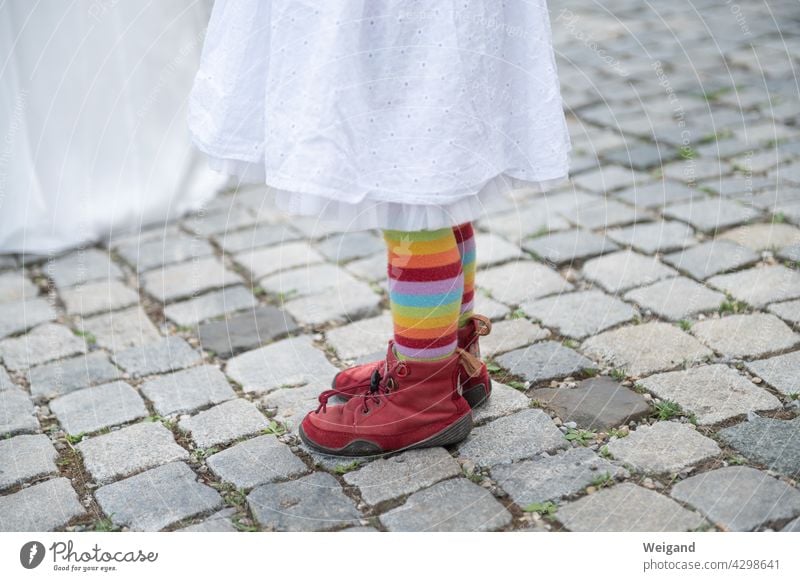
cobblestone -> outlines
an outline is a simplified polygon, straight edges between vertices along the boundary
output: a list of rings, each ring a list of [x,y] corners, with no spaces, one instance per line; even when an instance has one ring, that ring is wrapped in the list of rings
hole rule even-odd
[[[0,472],[0,491],[32,479],[49,474],[56,473],[58,469],[55,462],[58,454],[47,436],[39,434],[40,435],[21,435],[8,439],[0,440],[0,464],[3,468]]]
[[[515,375],[520,375],[533,384],[543,381],[567,376],[588,369],[597,368],[594,363],[576,351],[553,341],[545,341],[501,355],[495,360],[499,365]]]
[[[41,324],[55,320],[57,316],[56,311],[47,300],[39,298],[0,303],[0,339],[15,334],[26,331]]]
[[[713,424],[745,414],[750,411],[761,411],[781,408],[780,401],[765,390],[758,387],[731,368],[724,365],[716,364],[654,375],[639,381],[643,387],[657,396],[678,403],[683,409],[695,414],[698,424],[705,425]]]
[[[717,319],[710,319],[695,323],[691,329],[692,333],[708,346],[728,357],[740,358],[745,357],[757,357],[791,347],[800,341],[800,336],[774,315],[757,313],[746,315],[733,315]]]
[[[35,397],[47,399],[86,387],[109,382],[120,378],[120,370],[112,364],[106,354],[98,351],[70,359],[65,359],[30,369],[27,374],[31,395]]]
[[[527,315],[548,327],[557,329],[560,334],[577,339],[581,339],[622,323],[630,321],[637,315],[636,310],[619,299],[609,296],[597,289],[593,290],[565,293],[523,304],[520,307]]]
[[[153,402],[154,409],[161,415],[166,415],[189,412],[234,398],[236,395],[230,386],[225,376],[216,366],[204,365],[151,379],[141,386],[142,393]]]
[[[380,520],[389,531],[436,531],[440,532],[467,531],[494,531],[511,523],[512,516],[487,490],[463,478],[438,483],[429,488],[411,495],[403,505],[392,510],[381,516]]]
[[[622,483],[570,503],[558,509],[556,517],[569,531],[590,532],[615,531],[622,532],[644,531],[648,532],[687,531],[695,530],[705,523],[700,515],[684,508],[674,501],[656,492],[643,488],[631,483]]]
[[[119,526],[127,526],[133,531],[158,531],[181,520],[219,508],[223,503],[219,494],[213,489],[198,482],[192,470],[182,462],[172,462],[100,488],[95,493],[99,505],[112,521]]]
[[[248,489],[266,483],[294,478],[309,472],[302,460],[293,454],[288,446],[282,443],[273,435],[262,435],[235,445],[211,456],[206,461],[212,472],[222,480],[231,483],[239,489]]]
[[[194,443],[200,448],[208,448],[230,442],[238,438],[255,434],[270,426],[266,419],[254,405],[246,400],[237,398],[215,406],[194,416],[181,420],[178,425],[180,429],[189,432]]]
[[[33,532],[52,531],[64,526],[70,519],[83,515],[85,511],[68,479],[60,477],[51,479],[8,495],[0,497],[0,531],[11,532],[20,532],[29,531]]]
[[[50,408],[67,433],[75,435],[85,432],[93,432],[108,427],[138,419],[148,415],[143,401],[137,392],[128,384],[123,381],[117,381],[99,386],[82,389],[59,397],[50,402]]]
[[[69,314],[81,316],[89,316],[99,313],[113,311],[134,305],[139,303],[139,296],[137,292],[117,280],[112,279],[96,282],[88,283],[62,291],[61,295]]]
[[[33,432],[39,430],[39,423],[34,415],[34,408],[32,403],[25,393],[21,390],[16,388],[11,388],[0,391],[0,437],[5,437],[16,434]]]
[[[11,338],[0,341],[0,358],[8,369],[12,371],[19,371],[65,357],[85,352],[87,348],[84,340],[77,336],[68,328],[62,325],[47,323],[36,328],[23,337]]]
[[[582,271],[584,276],[590,281],[594,282],[612,294],[638,286],[642,286],[677,275],[673,269],[663,264],[655,258],[646,257],[629,250],[625,250],[596,258],[589,261],[584,265]]]
[[[722,468],[694,476],[676,484],[672,490],[671,495],[678,500],[695,507],[723,530],[732,531],[749,531],[771,521],[790,518],[800,514],[800,491],[764,473],[749,467],[737,466]],[[719,491],[731,491],[721,495]]]
[[[703,280],[720,273],[756,262],[760,256],[754,251],[726,240],[714,239],[697,245],[684,250],[668,254],[663,257],[664,262],[678,269],[686,272],[692,277]]]
[[[244,287],[239,285],[211,292],[189,300],[167,306],[164,310],[165,317],[179,326],[192,327],[203,321],[231,313],[251,309],[257,306],[258,302],[251,292]]]
[[[150,422],[145,421],[105,434],[86,439],[75,445],[83,459],[84,465],[96,483],[101,484],[170,462],[177,460],[188,460],[189,453],[175,442],[171,432],[158,421]]]
[[[286,312],[271,306],[259,306],[258,308],[246,311],[223,320],[200,324],[198,332],[201,345],[205,350],[214,352],[221,357],[227,357],[245,351],[251,350],[271,341],[282,338],[297,331],[299,327],[291,316]]]
[[[677,277],[655,283],[651,285],[632,290],[625,295],[625,299],[636,303],[642,307],[664,318],[672,320],[679,320],[701,312],[716,311],[726,299],[724,294],[709,289],[703,285],[685,277]]]
[[[748,370],[765,381],[774,388],[785,395],[800,394],[800,350],[771,358],[744,363]]]
[[[142,377],[148,375],[173,371],[187,367],[201,361],[201,356],[183,338],[171,336],[154,343],[130,348],[114,355],[114,362],[133,377]]]
[[[141,307],[135,307],[130,309],[96,316],[81,320],[78,325],[79,331],[92,338],[97,345],[115,353],[131,347],[141,346],[158,341],[161,337],[158,330]]]

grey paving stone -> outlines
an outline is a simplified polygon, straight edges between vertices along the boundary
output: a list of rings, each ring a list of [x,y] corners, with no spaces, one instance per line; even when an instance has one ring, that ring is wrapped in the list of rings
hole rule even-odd
[[[96,483],[105,484],[111,481],[176,460],[185,460],[189,458],[188,452],[176,443],[171,432],[159,422],[149,422],[145,421],[105,434],[86,439],[75,445],[83,458],[84,465]]]
[[[726,240],[715,239],[707,241],[685,250],[665,255],[662,260],[674,267],[686,272],[694,278],[703,280],[720,273],[756,262],[759,258],[758,254],[747,248]]]
[[[2,366],[0,366],[0,391],[3,391],[15,388],[15,385],[8,374]]]
[[[116,364],[134,377],[142,377],[148,375],[173,371],[190,366],[202,360],[201,355],[196,351],[183,339],[177,336],[171,336],[154,343],[130,348],[115,354],[113,358]]]
[[[519,318],[494,323],[490,334],[480,339],[480,345],[482,357],[492,357],[530,344],[536,341],[548,338],[551,332],[525,319]]]
[[[27,374],[32,397],[50,398],[83,388],[112,381],[120,378],[120,370],[112,364],[106,354],[100,351],[69,359],[65,359],[30,369]]]
[[[800,297],[800,273],[779,264],[770,266],[758,267],[729,274],[718,275],[708,280],[709,284],[727,292],[739,300],[756,307],[762,307],[769,303],[791,299]]]
[[[800,517],[792,521],[785,526],[780,532],[800,532]]]
[[[0,303],[0,338],[23,332],[45,322],[54,321],[57,317],[57,313],[48,300],[41,298],[33,298],[31,299],[4,303]]]
[[[461,457],[467,458],[482,466],[490,466],[533,457],[544,452],[550,453],[558,449],[568,447],[568,442],[547,414],[538,409],[527,409],[508,416],[497,419],[487,424],[474,428],[466,440],[460,444],[458,449]]]
[[[604,289],[613,293],[648,284],[677,275],[673,269],[663,264],[655,258],[643,256],[628,249],[592,259],[584,264],[582,271],[585,278],[600,285]]]
[[[482,233],[478,232],[474,235],[476,247],[479,253],[479,264],[483,267],[503,263],[512,260],[519,259],[522,255],[519,245],[512,243],[497,235],[492,233]]]
[[[495,300],[508,304],[519,304],[548,295],[570,290],[574,287],[564,279],[556,272],[546,266],[530,261],[518,261],[481,271],[478,275],[478,283],[484,291],[488,291]]]
[[[701,425],[715,424],[745,414],[750,411],[766,411],[782,407],[780,401],[765,390],[757,386],[734,370],[722,364],[714,364],[654,375],[638,381],[642,386],[660,398],[676,402],[685,410],[695,414],[697,423]]]
[[[223,504],[223,500],[215,490],[197,481],[196,476],[188,466],[182,462],[172,462],[100,488],[95,493],[98,504],[115,524],[128,527],[134,531],[157,531],[185,519],[217,509]]]
[[[630,167],[636,170],[645,170],[655,167],[660,167],[661,165],[678,157],[678,153],[676,149],[668,146],[648,143],[625,145],[624,147],[604,152],[603,155],[607,161],[625,166]]]
[[[463,478],[459,478],[441,482],[429,488],[412,494],[403,505],[381,515],[380,520],[387,529],[394,532],[401,531],[417,532],[426,531],[446,532],[467,531],[491,531],[503,528],[511,523],[513,517],[492,495],[489,491]]]
[[[559,508],[555,516],[568,530],[582,532],[645,532],[690,531],[701,527],[705,522],[701,516],[684,508],[674,501],[654,491],[646,489],[630,483],[622,483],[577,500]]]
[[[313,264],[323,262],[324,258],[318,251],[314,249],[305,241],[296,241],[261,249],[243,251],[235,255],[234,260],[252,273],[253,277],[258,279],[279,271],[300,267],[307,267]]]
[[[477,287],[474,297],[475,306],[474,307],[475,312],[482,314],[491,320],[495,321],[503,318],[510,313],[511,309],[507,306],[486,296],[480,287]]]
[[[545,388],[534,390],[531,394],[531,399],[538,401],[546,407],[556,412],[557,416],[565,422],[572,421],[582,428],[593,430],[613,428],[650,414],[650,406],[642,396],[606,376],[600,376],[581,381],[576,388]]]
[[[597,289],[561,294],[527,303],[523,303],[520,307],[527,315],[548,327],[556,329],[560,334],[577,339],[581,339],[635,318],[637,312],[633,307],[614,297],[609,296]]]
[[[313,346],[312,339],[306,335],[280,341],[253,351],[235,357],[228,362],[225,371],[228,376],[241,385],[244,392],[267,392],[283,386],[296,386],[313,382],[318,385],[328,385],[338,369],[329,363],[322,352]]]
[[[134,305],[139,303],[139,296],[136,291],[126,286],[121,281],[111,279],[79,285],[62,291],[61,296],[69,314],[81,316],[88,316],[103,312],[113,311]]]
[[[296,433],[298,427],[306,413],[317,408],[319,404],[318,397],[322,390],[330,384],[330,379],[326,382],[320,381],[298,387],[290,387],[272,390],[260,400],[265,409],[276,410],[274,419],[285,424],[292,432]]]
[[[16,258],[12,255],[0,255],[0,270],[6,269],[10,269],[16,267],[17,263]]]
[[[783,248],[778,254],[779,257],[790,261],[796,262],[800,262],[800,243]]]
[[[257,300],[249,290],[243,286],[237,285],[217,291],[213,291],[186,301],[171,304],[164,308],[164,316],[178,326],[191,327],[202,321],[222,316],[226,314],[256,308],[258,304]]]
[[[141,307],[133,307],[133,308],[83,319],[78,323],[78,327],[81,332],[89,334],[95,339],[98,346],[105,348],[114,353],[129,348],[159,341],[161,336],[155,326]]]
[[[579,186],[587,190],[599,193],[608,192],[632,185],[643,181],[640,174],[630,169],[626,169],[613,165],[606,165],[596,170],[587,172],[574,177],[572,181]]]
[[[685,277],[675,277],[630,291],[625,295],[625,299],[636,303],[642,307],[664,318],[672,320],[679,320],[701,312],[716,311],[727,298],[724,294],[714,291],[703,285]]]
[[[778,223],[769,223],[765,224],[752,224],[738,227],[721,234],[719,238],[731,241],[756,251],[775,249],[781,249],[785,247],[800,243],[800,228],[788,224]]]
[[[340,485],[330,474],[317,472],[296,480],[277,484],[265,484],[254,489],[247,497],[248,504],[257,522],[264,530],[287,531],[320,531],[340,528],[344,526],[357,524],[361,516],[353,501],[343,493]]]
[[[301,459],[294,455],[288,446],[282,443],[274,435],[263,435],[235,445],[207,458],[206,463],[213,473],[222,480],[233,484],[240,489],[248,489],[266,483],[294,478],[310,471]]]
[[[728,357],[757,357],[788,348],[800,342],[800,335],[794,332],[776,316],[771,314],[753,313],[755,314],[735,315],[728,316],[718,319],[709,319],[694,323],[691,329],[692,333],[708,346]]]
[[[479,221],[478,226],[483,230],[487,230],[512,242],[517,242],[529,236],[570,228],[566,218],[557,214],[555,208],[546,204],[535,204],[515,208],[513,210],[489,216]]]
[[[264,344],[284,337],[298,330],[298,326],[292,317],[288,313],[272,306],[259,306],[258,308],[246,311],[223,320],[201,324],[198,328],[199,339],[203,349],[214,352],[221,357],[226,357],[244,351],[256,348]]]
[[[179,428],[190,433],[192,439],[199,448],[208,448],[230,442],[238,438],[255,434],[268,427],[269,423],[255,405],[243,399],[238,398],[220,404],[189,418],[184,419],[179,422]]]
[[[177,532],[239,532],[232,522],[232,518],[236,513],[235,509],[231,508],[227,508],[213,514],[206,519],[198,523],[178,530]]]
[[[565,218],[576,226],[590,230],[602,229],[634,223],[648,217],[647,213],[641,208],[632,206],[607,198],[601,198],[591,203],[583,204],[574,208],[570,213],[562,212]]]
[[[21,435],[11,438],[0,440],[0,490],[2,490],[41,476],[59,472],[55,462],[58,454],[47,436],[39,434],[37,435]]]
[[[8,272],[0,273],[0,303],[15,302],[22,300],[29,300],[37,297],[38,293],[38,289],[31,280],[27,278],[25,270],[17,270]],[[0,257],[1,262],[3,257]]]
[[[228,253],[236,253],[259,248],[292,242],[301,238],[301,234],[287,224],[260,224],[253,227],[221,234],[214,237],[218,244]]]
[[[176,234],[166,230],[163,234],[149,240],[133,240],[115,247],[116,252],[127,262],[140,273],[167,265],[189,261],[193,259],[211,256],[214,251],[212,246],[208,241],[196,236],[192,236],[180,233]]]
[[[672,325],[660,322],[651,322],[638,325],[628,326],[602,333],[585,340],[582,345],[582,351],[592,358],[601,359],[617,368],[624,369],[628,375],[638,376],[669,369],[688,363],[692,363],[712,356],[713,352],[695,339]]]
[[[678,500],[695,507],[723,530],[732,531],[751,531],[771,521],[790,518],[800,514],[800,491],[764,473],[749,467],[738,466],[722,468],[699,474],[680,482],[673,487],[671,495]]]
[[[711,233],[752,220],[758,217],[760,212],[733,201],[722,198],[707,198],[702,200],[694,200],[668,206],[663,212],[665,216],[686,222],[698,230]]]
[[[744,364],[750,372],[764,380],[771,386],[785,395],[800,394],[800,351],[789,353],[766,359],[748,362]]]
[[[245,207],[235,206],[231,206],[223,211],[200,213],[193,216],[184,221],[184,225],[191,231],[200,236],[222,235],[228,232],[232,232],[244,227],[251,226],[257,222],[257,217]]]
[[[530,399],[518,390],[496,381],[492,381],[492,391],[491,396],[486,403],[473,411],[473,419],[476,424],[482,423],[500,417],[505,416],[517,411],[528,408],[531,402]]]
[[[334,323],[351,321],[378,312],[381,296],[375,293],[366,283],[358,282],[344,284],[332,292],[290,300],[283,305],[286,311],[292,315],[299,323],[309,325],[320,325],[326,323]]]
[[[72,434],[88,433],[141,418],[149,415],[143,401],[135,389],[123,381],[117,381],[107,384],[78,390],[59,397],[50,402],[50,408],[66,432]]]
[[[16,434],[37,431],[39,428],[39,423],[34,414],[34,407],[27,394],[20,389],[14,387],[0,391],[0,437],[5,437]]]
[[[389,500],[401,497],[432,485],[442,480],[462,474],[460,466],[445,449],[440,447],[408,451],[392,457],[377,459],[356,471],[345,474],[344,479],[347,483],[358,488],[364,501],[373,506]]]
[[[768,306],[767,310],[775,314],[785,321],[798,325],[800,324],[800,299],[779,303],[774,303]]]
[[[677,249],[682,249],[695,243],[692,227],[680,222],[672,221],[658,221],[650,223],[639,223],[620,229],[612,229],[607,232],[608,237],[622,246],[631,246],[638,251],[648,254],[659,252],[665,252]]]
[[[533,384],[552,379],[568,376],[586,369],[592,369],[597,367],[595,363],[573,350],[553,341],[545,341],[501,355],[495,360],[499,365],[515,375],[520,375]]]
[[[144,289],[152,296],[162,302],[170,302],[176,300],[195,296],[203,292],[237,284],[242,282],[241,277],[237,274],[229,270],[216,257],[209,257],[185,263],[168,266],[147,272],[141,276]]]
[[[200,408],[219,403],[236,397],[224,374],[216,367],[211,365],[202,365],[155,378],[144,383],[140,389],[145,396],[153,402],[154,409],[161,415],[167,415],[180,412],[192,412]]]
[[[491,470],[492,476],[518,506],[524,508],[531,504],[557,500],[580,492],[597,478],[607,474],[612,478],[628,476],[628,472],[624,469],[600,458],[597,454],[587,448],[572,448],[564,452],[548,457],[544,457],[512,464],[495,466]]]
[[[385,246],[383,241],[377,236],[369,232],[363,231],[358,231],[332,235],[317,243],[316,246],[320,253],[328,259],[335,262],[345,262],[352,259],[361,258],[377,253],[381,253],[385,251]]]
[[[12,371],[19,371],[58,359],[85,352],[87,348],[84,340],[77,336],[68,328],[62,325],[48,323],[40,326],[31,331],[26,335],[16,338],[11,338],[0,341],[0,356],[6,368]]]
[[[0,531],[9,532],[34,532],[51,531],[62,527],[74,517],[82,516],[85,512],[79,500],[68,479],[61,477],[51,479],[24,489],[12,494],[0,497]]]
[[[48,260],[43,267],[44,274],[50,278],[59,289],[97,280],[122,278],[123,274],[119,267],[112,262],[108,253],[95,248],[75,251],[53,260]]]
[[[796,444],[800,434],[800,417],[785,421],[776,419],[758,417],[756,418],[719,431],[719,435],[721,439],[737,450],[747,458],[762,464],[767,468],[794,478],[800,477],[800,447]]]
[[[365,319],[340,327],[331,330],[326,333],[326,342],[334,348],[338,356],[343,359],[353,359],[374,353],[381,346],[386,344],[387,340],[392,336],[393,327],[390,313],[384,313],[376,317]]]
[[[652,208],[663,207],[671,203],[689,200],[705,194],[680,183],[663,180],[641,185],[615,193],[613,197],[639,208]]]
[[[524,249],[550,262],[561,265],[571,263],[619,249],[618,245],[604,236],[580,229],[576,229],[551,234],[528,240],[523,243]]]
[[[284,301],[306,296],[319,295],[331,292],[337,292],[342,286],[356,284],[356,280],[349,272],[340,266],[325,263],[286,271],[281,271],[270,275],[260,280],[259,284],[266,292],[279,297]],[[385,258],[383,256],[383,269],[386,269]]]
[[[721,450],[714,440],[704,436],[697,431],[684,424],[677,422],[661,421],[651,425],[641,425],[627,436],[608,443],[608,449],[615,459],[619,460],[639,471],[660,474],[674,474],[687,467],[692,466],[721,454]]]
[[[352,261],[348,263],[344,268],[349,272],[361,279],[373,282],[381,282],[387,280],[386,256],[382,254],[376,254],[369,257]]]

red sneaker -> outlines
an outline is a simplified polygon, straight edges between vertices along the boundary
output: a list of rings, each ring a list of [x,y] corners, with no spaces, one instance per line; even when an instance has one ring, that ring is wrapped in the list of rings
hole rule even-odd
[[[475,408],[486,402],[491,393],[491,381],[486,366],[481,360],[479,344],[479,337],[488,335],[491,331],[491,321],[485,316],[475,314],[470,320],[458,333],[458,346],[469,353],[477,361],[469,361],[465,356],[463,360],[466,369],[462,376],[463,397],[467,400],[471,408]],[[338,396],[347,399],[366,390],[370,385],[373,372],[385,363],[381,360],[355,366],[337,373],[332,382],[331,388]],[[478,370],[473,369],[476,365],[480,366]]]
[[[371,384],[362,392],[353,396],[344,404],[327,406],[328,398],[339,393],[335,390],[329,390],[320,394],[320,404],[316,411],[308,413],[299,427],[299,436],[309,446],[327,454],[350,456],[376,455],[410,449],[454,444],[466,438],[472,427],[472,410],[460,393],[461,356],[456,354],[444,360],[431,362],[424,361],[398,360],[394,352],[394,342],[390,341],[384,365],[374,368]]]

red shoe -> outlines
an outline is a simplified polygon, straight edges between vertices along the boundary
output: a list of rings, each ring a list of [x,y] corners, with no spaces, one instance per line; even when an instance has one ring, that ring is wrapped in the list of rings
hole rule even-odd
[[[475,408],[485,403],[491,393],[491,381],[486,366],[481,360],[479,344],[479,337],[488,335],[491,331],[491,321],[485,316],[475,314],[465,326],[458,331],[458,346],[469,353],[479,364],[478,372],[474,369],[476,362],[465,362],[470,371],[465,370],[462,376],[463,397],[467,400],[471,408]],[[384,364],[384,361],[374,361],[349,368],[336,374],[332,381],[331,390],[341,397],[347,399],[366,390],[370,385],[373,372]]]
[[[472,429],[472,411],[460,392],[461,356],[456,354],[444,360],[431,362],[424,361],[398,360],[394,352],[394,342],[390,341],[384,365],[375,368],[371,385],[364,391],[351,397],[345,404],[327,406],[328,398],[337,394],[336,389],[321,393],[319,407],[306,415],[299,428],[299,436],[310,447],[327,454],[351,456],[377,455],[416,448],[448,445],[462,441]]]

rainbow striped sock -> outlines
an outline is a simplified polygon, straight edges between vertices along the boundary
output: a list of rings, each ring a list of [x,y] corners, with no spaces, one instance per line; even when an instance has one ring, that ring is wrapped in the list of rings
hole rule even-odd
[[[462,264],[462,269],[464,277],[464,288],[458,325],[460,329],[467,324],[473,315],[474,307],[474,289],[476,269],[476,246],[472,224],[468,222],[452,228],[457,242]]]
[[[388,251],[389,298],[394,325],[395,350],[400,359],[436,360],[445,358],[453,354],[457,345],[457,333],[464,281],[459,253],[454,232],[450,227],[439,230],[408,232],[393,230],[384,230]]]

